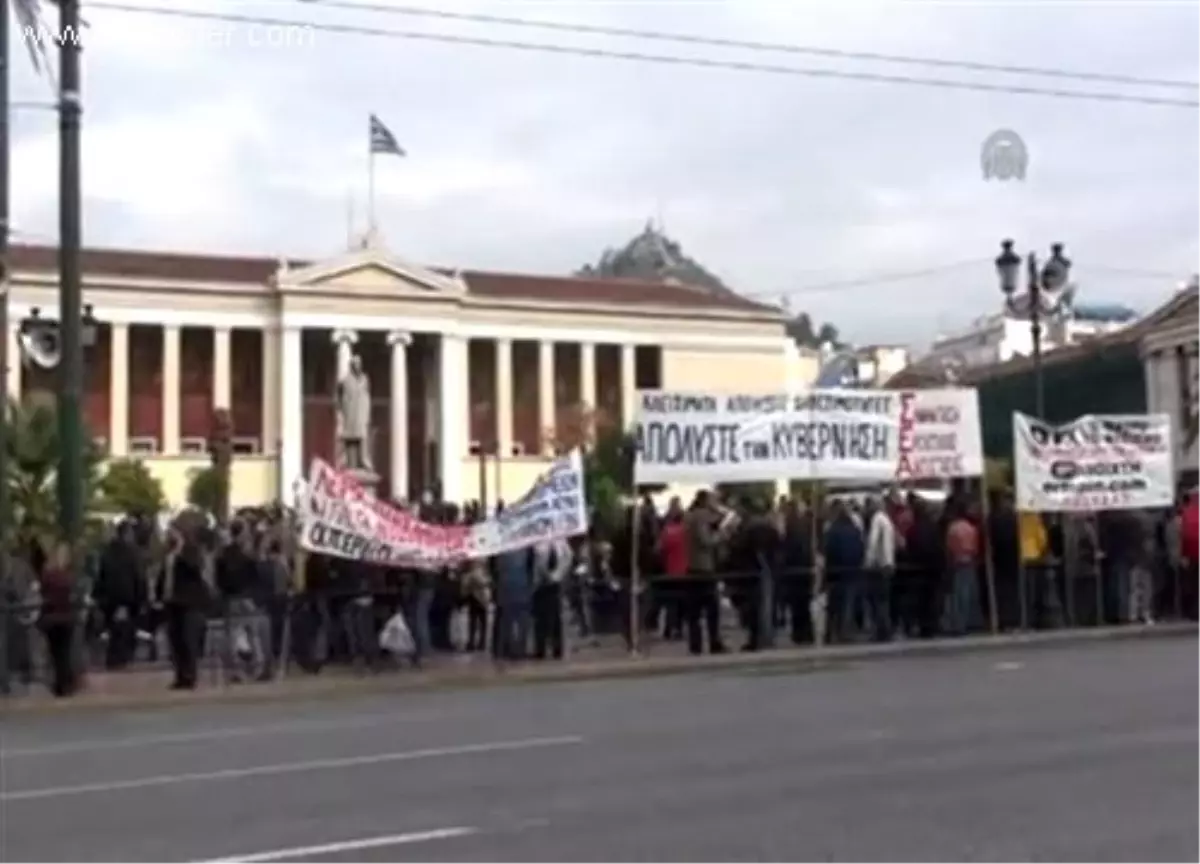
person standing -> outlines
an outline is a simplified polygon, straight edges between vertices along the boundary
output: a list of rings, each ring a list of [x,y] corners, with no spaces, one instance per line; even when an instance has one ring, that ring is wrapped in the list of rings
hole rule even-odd
[[[42,606],[39,622],[46,640],[52,675],[51,690],[56,697],[71,696],[76,691],[77,680],[73,652],[77,617],[74,592],[75,582],[71,568],[72,559],[70,547],[64,543],[59,543],[43,570],[40,581]]]
[[[873,501],[867,511],[866,536],[864,559],[864,599],[876,643],[891,640],[893,629],[891,600],[896,561],[896,530],[886,508],[879,501]]]
[[[145,599],[141,560],[135,541],[133,521],[127,520],[121,522],[100,557],[97,581],[94,590],[94,595],[103,618],[108,637],[106,653],[106,665],[108,669],[122,669],[133,659],[137,644],[137,622]]]
[[[496,558],[497,575],[496,588],[495,652],[497,660],[519,660],[526,656],[528,649],[533,588],[530,567],[531,556],[528,549],[518,549],[500,554]]]
[[[696,496],[684,520],[688,542],[689,578],[685,611],[689,653],[703,654],[701,620],[706,625],[710,653],[717,654],[725,651],[720,632],[720,609],[717,591],[716,567],[717,549],[720,539],[721,514],[713,505],[710,493],[702,489]]]
[[[210,599],[210,589],[205,577],[204,553],[195,538],[184,539],[178,532],[172,531],[168,541],[167,553],[155,591],[157,603],[164,609],[168,639],[175,676],[171,689],[194,689],[197,682],[197,665],[202,644]]]
[[[564,647],[564,633],[562,609],[563,599],[562,588],[564,580],[572,565],[572,554],[569,544],[562,538],[540,541],[533,548],[533,576],[535,587],[532,600],[534,635],[534,656],[540,660],[545,658],[548,648],[554,659],[562,659]]]
[[[958,503],[946,531],[947,564],[950,580],[948,611],[949,630],[954,635],[963,636],[978,627],[980,611],[978,596],[978,578],[981,550],[981,540],[978,529],[967,508]]]
[[[664,577],[655,587],[658,598],[665,611],[664,638],[669,641],[678,640],[682,634],[686,597],[681,588],[688,576],[689,565],[687,529],[684,523],[684,513],[680,500],[676,497],[670,501],[663,526],[658,537],[657,551],[662,564]]]

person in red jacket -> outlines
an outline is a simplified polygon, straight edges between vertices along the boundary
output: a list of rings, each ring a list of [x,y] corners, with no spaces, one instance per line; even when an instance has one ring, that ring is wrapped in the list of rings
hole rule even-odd
[[[664,639],[674,640],[682,637],[684,588],[677,584],[670,584],[670,580],[687,578],[690,563],[687,531],[684,522],[682,505],[678,498],[672,498],[665,520],[657,541],[657,550],[665,578],[660,584],[659,594],[665,613]]]
[[[1200,506],[1196,490],[1192,490],[1188,495],[1182,510],[1180,528],[1180,555],[1183,565],[1181,592],[1183,612],[1186,617],[1192,620],[1197,620],[1197,592],[1198,566],[1200,566]]]
[[[42,607],[39,623],[43,631],[51,663],[53,694],[58,697],[70,696],[75,691],[77,683],[74,664],[73,648],[76,614],[74,590],[75,585],[71,567],[71,549],[66,543],[60,543],[43,569],[40,580]]]

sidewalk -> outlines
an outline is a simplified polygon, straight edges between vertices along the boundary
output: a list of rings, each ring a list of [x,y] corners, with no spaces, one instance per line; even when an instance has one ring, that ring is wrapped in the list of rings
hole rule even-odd
[[[1177,637],[1197,634],[1197,624],[1189,622],[1152,625],[1034,632],[930,641],[903,640],[889,643],[811,648],[786,648],[763,652],[695,656],[678,653],[677,646],[655,646],[655,653],[636,657],[610,649],[599,649],[567,661],[529,661],[517,664],[497,664],[487,657],[465,655],[444,657],[422,669],[401,668],[374,673],[327,667],[317,676],[296,672],[286,679],[265,683],[223,685],[206,676],[200,688],[189,693],[168,690],[171,677],[167,670],[90,672],[85,691],[70,699],[56,700],[42,689],[0,701],[0,714],[25,714],[96,709],[131,709],[219,703],[311,699],[332,695],[349,696],[440,689],[644,677],[729,670],[802,669],[852,661],[1005,650],[1025,646],[1053,646],[1128,639]]]

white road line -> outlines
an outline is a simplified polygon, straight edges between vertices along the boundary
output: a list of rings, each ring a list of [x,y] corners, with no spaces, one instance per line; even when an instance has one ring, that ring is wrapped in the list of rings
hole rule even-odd
[[[135,735],[119,738],[103,738],[75,740],[46,745],[14,748],[0,748],[0,760],[54,756],[117,749],[129,749],[153,746],[183,744],[268,735],[272,736],[367,728],[435,719],[439,712],[392,711],[365,715],[341,720],[315,720],[214,728],[192,732]]]
[[[578,736],[563,736],[512,740],[375,754],[353,757],[324,759],[204,772],[149,776],[135,779],[0,792],[0,802],[14,802],[213,781],[236,780],[261,776],[270,776],[326,770],[331,770],[444,757],[498,753],[580,744],[584,739]]]
[[[207,861],[199,864],[251,864],[257,862],[289,861],[300,858],[310,858],[368,849],[421,843],[467,836],[477,833],[477,829],[465,827],[454,827],[442,829],[385,836],[274,850]]]

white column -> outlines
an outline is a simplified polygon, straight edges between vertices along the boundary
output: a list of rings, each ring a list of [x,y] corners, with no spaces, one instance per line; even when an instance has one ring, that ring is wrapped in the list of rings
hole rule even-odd
[[[22,380],[23,364],[20,340],[20,327],[19,322],[13,322],[9,324],[7,336],[7,359],[8,367],[6,371],[6,391],[9,398],[15,401],[20,401],[22,393]]]
[[[128,455],[129,421],[129,325],[124,323],[111,323],[110,328],[110,426],[108,432],[109,454],[114,457],[124,457]]]
[[[496,405],[495,418],[497,427],[495,431],[498,457],[502,460],[510,458],[512,454],[513,438],[513,374],[512,341],[508,339],[495,339],[495,397]]]
[[[162,331],[163,335],[162,389],[163,433],[159,452],[164,455],[178,455],[180,451],[181,408],[180,394],[181,330],[179,326],[164,326]]]
[[[442,335],[440,342],[440,378],[439,457],[443,499],[459,504],[463,489],[463,463],[468,451],[469,422],[467,406],[467,342],[462,336]]]
[[[262,413],[260,449],[263,454],[273,454],[278,455],[280,438],[280,384],[281,354],[280,330],[277,324],[271,323],[262,330]]]
[[[356,331],[350,330],[336,330],[333,334],[333,341],[336,347],[336,374],[339,381],[349,373],[351,360],[354,355],[354,349],[358,341],[358,335]]]
[[[391,495],[394,500],[408,499],[409,488],[409,452],[407,384],[407,350],[412,341],[409,332],[394,331],[388,334],[388,342],[391,352],[390,435],[390,476]]]
[[[218,410],[222,409],[229,410],[232,406],[231,357],[231,329],[226,327],[218,327],[213,329],[213,407]]]
[[[302,365],[302,331],[298,328],[287,328],[280,331],[281,402],[279,440],[281,444],[279,464],[280,499],[289,504],[294,503],[294,483],[304,476],[305,468],[303,464],[304,426],[303,420]]]
[[[630,429],[633,425],[636,411],[637,390],[636,385],[636,346],[629,344],[622,344],[620,354],[620,374],[621,422],[626,430]]]
[[[590,412],[595,411],[597,406],[596,365],[596,344],[585,342],[579,344],[580,358],[580,400],[584,409]]]
[[[540,450],[543,456],[548,452],[557,434],[556,400],[554,358],[554,342],[543,341],[539,343],[538,382],[538,397]]]

